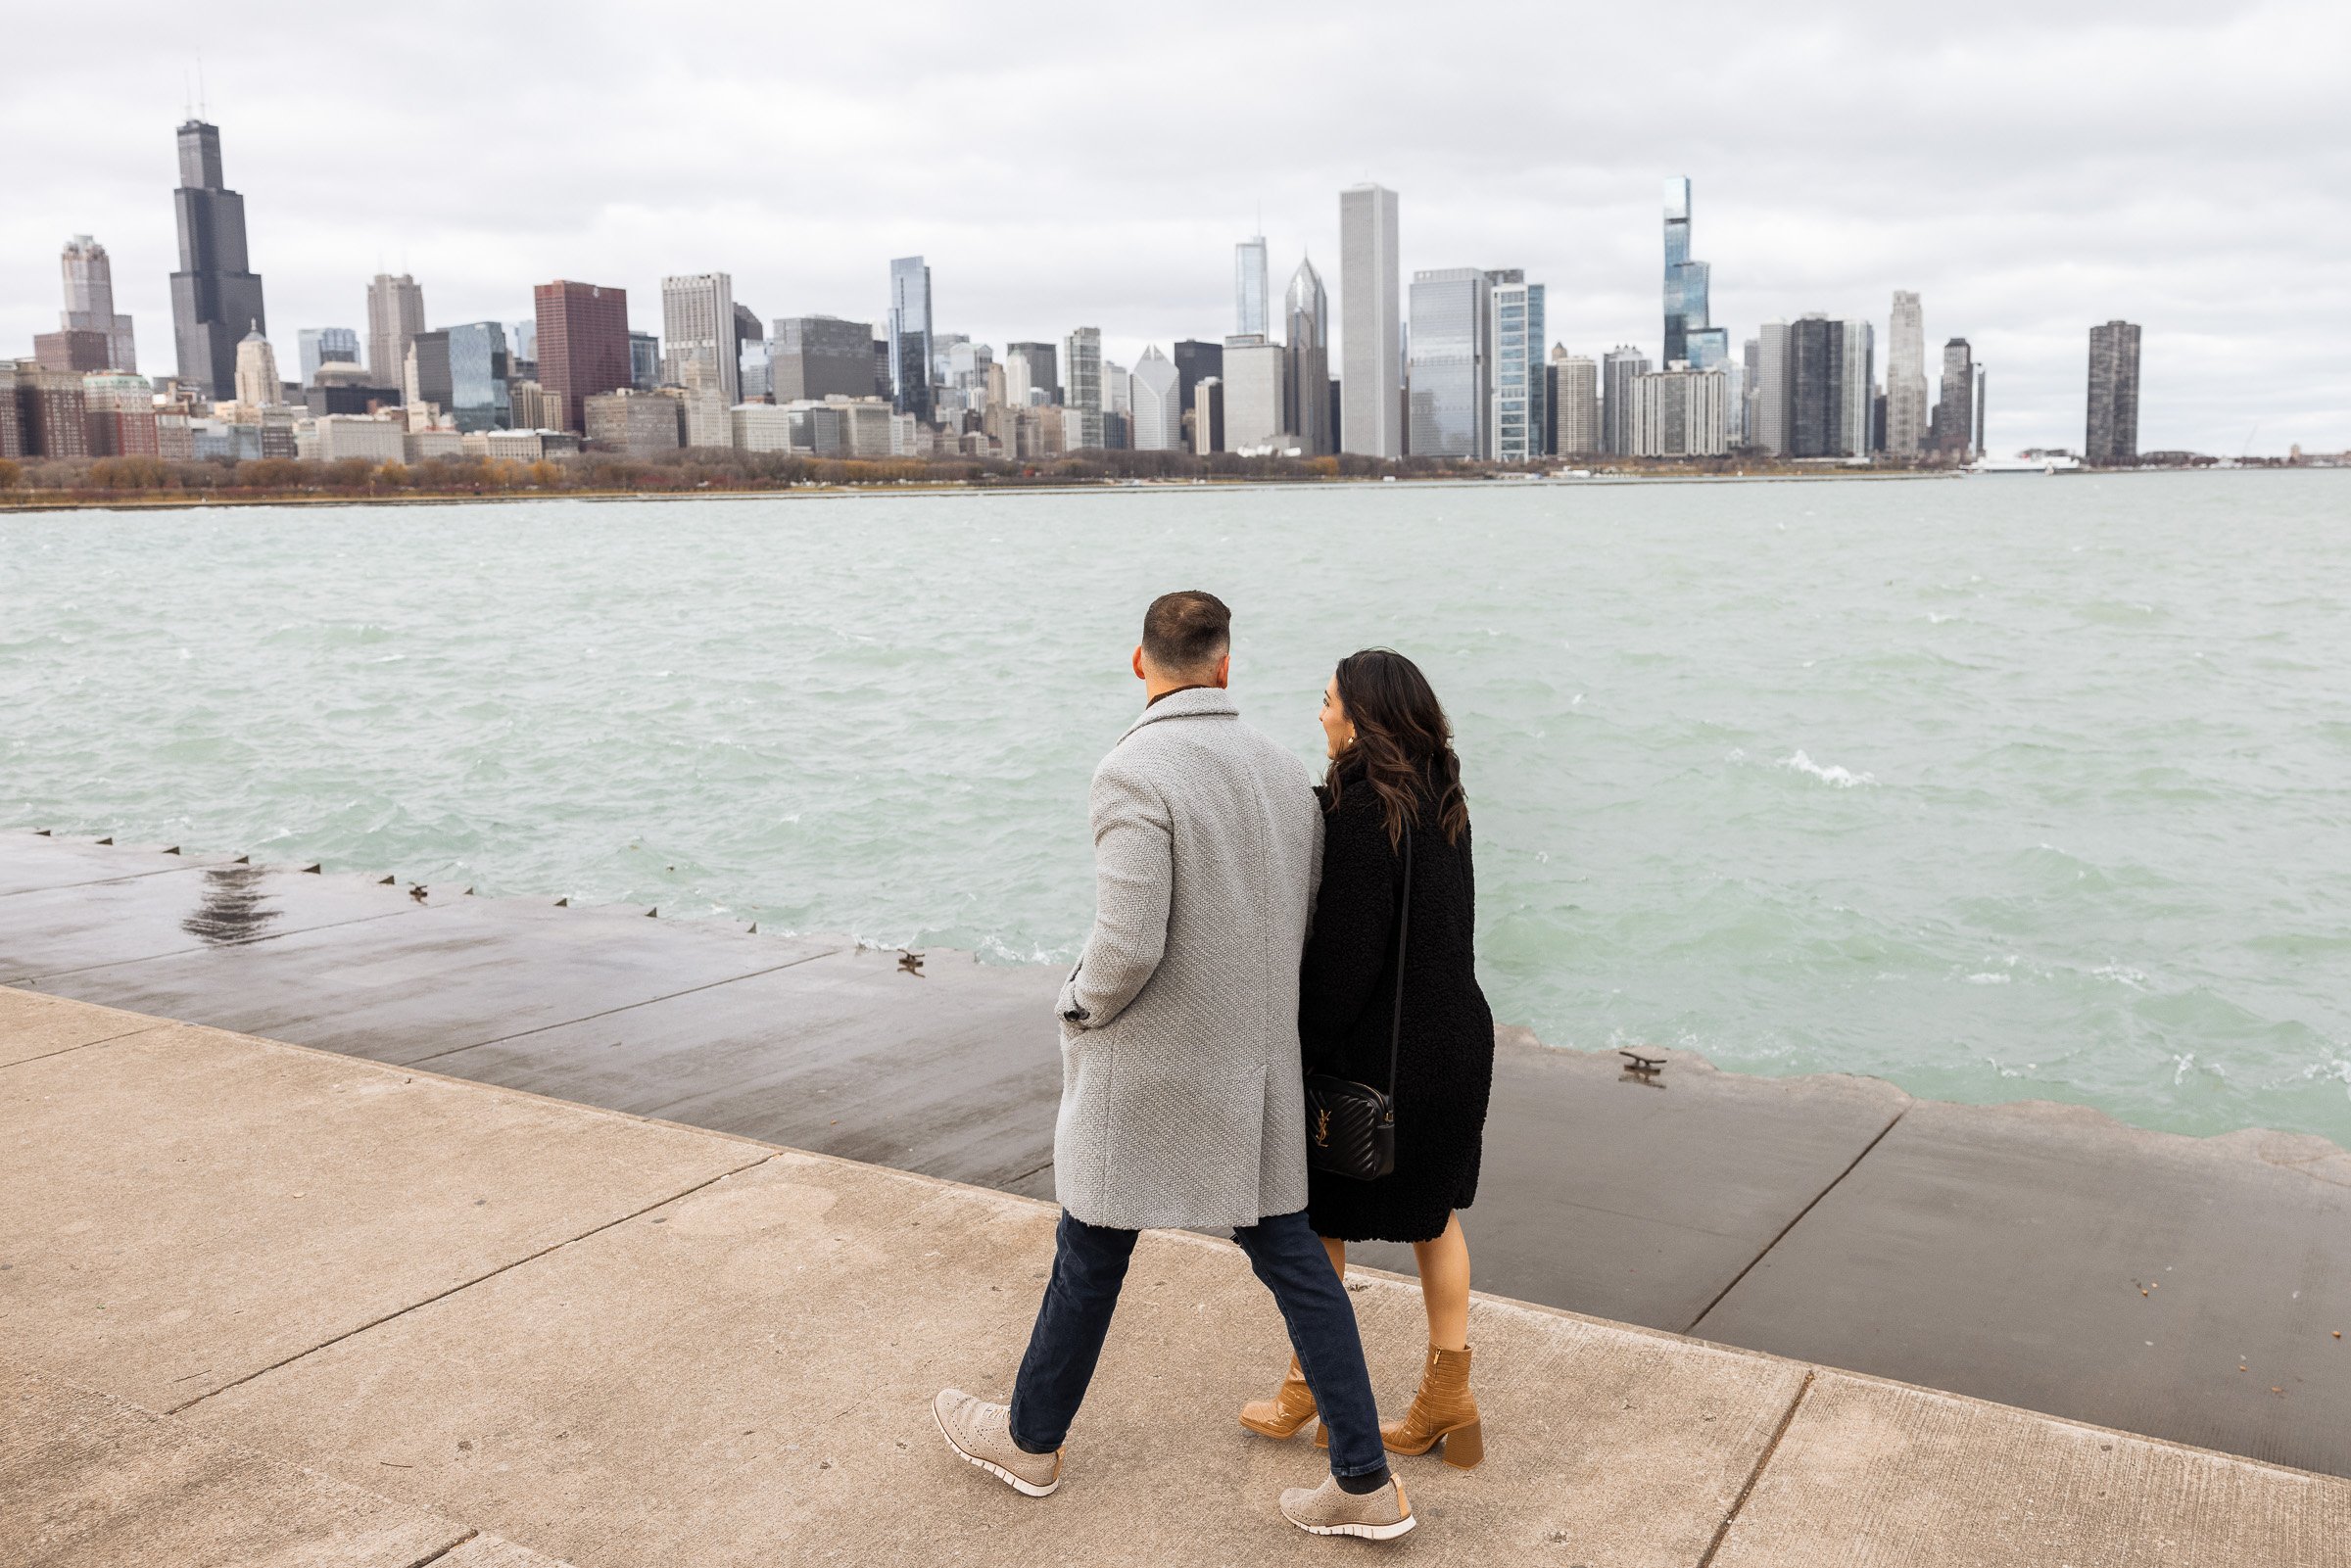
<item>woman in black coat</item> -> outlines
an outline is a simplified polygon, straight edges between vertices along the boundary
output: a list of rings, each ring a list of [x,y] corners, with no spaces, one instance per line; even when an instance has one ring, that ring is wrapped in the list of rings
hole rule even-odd
[[[1468,1386],[1469,1256],[1457,1212],[1474,1202],[1492,1071],[1494,1023],[1474,974],[1471,836],[1449,723],[1428,683],[1412,661],[1388,649],[1369,649],[1342,660],[1326,689],[1321,715],[1331,762],[1320,794],[1326,815],[1321,879],[1302,969],[1300,1029],[1307,1069],[1385,1088],[1397,993],[1397,920],[1409,833],[1411,879],[1395,1090],[1395,1170],[1370,1182],[1311,1169],[1309,1215],[1342,1274],[1348,1240],[1389,1240],[1414,1245],[1430,1328],[1422,1384],[1406,1418],[1381,1428],[1390,1450],[1417,1455],[1442,1443],[1447,1460],[1465,1469],[1482,1458],[1482,1431]],[[1243,1425],[1285,1438],[1315,1412],[1295,1362],[1277,1397],[1244,1408]]]

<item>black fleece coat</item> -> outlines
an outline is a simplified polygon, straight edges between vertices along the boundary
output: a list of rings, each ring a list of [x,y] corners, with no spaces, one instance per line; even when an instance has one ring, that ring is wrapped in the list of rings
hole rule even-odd
[[[1349,1240],[1427,1241],[1441,1234],[1452,1212],[1474,1201],[1492,1074],[1494,1028],[1473,966],[1473,883],[1469,833],[1450,845],[1428,810],[1412,832],[1413,873],[1396,1095],[1396,1169],[1372,1183],[1311,1170],[1309,1216],[1319,1235]],[[1321,880],[1302,968],[1300,1031],[1307,1069],[1385,1086],[1396,983],[1394,931],[1402,860],[1389,844],[1377,794],[1360,779],[1347,782],[1337,811],[1326,811]]]

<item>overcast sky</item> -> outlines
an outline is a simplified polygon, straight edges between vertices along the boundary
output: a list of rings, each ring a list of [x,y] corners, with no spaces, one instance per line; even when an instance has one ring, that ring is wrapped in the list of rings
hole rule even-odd
[[[1302,255],[1313,256],[1339,309],[1336,191],[1368,178],[1400,191],[1403,268],[1521,266],[1549,287],[1550,338],[1582,352],[1659,344],[1661,179],[1695,180],[1694,254],[1713,264],[1713,318],[1739,342],[1764,320],[1814,309],[1876,320],[1882,345],[1892,290],[1922,293],[1931,360],[1945,337],[1968,336],[1989,371],[1991,448],[2081,444],[2087,328],[2116,315],[2144,325],[2141,450],[2351,449],[2351,6],[2335,0],[2235,6],[2224,0],[1989,0],[1928,9],[1853,3],[1619,6],[1267,3],[780,6],[59,6],[5,0],[10,82],[0,101],[0,355],[58,325],[60,245],[81,231],[106,244],[147,373],[171,372],[173,129],[199,54],[231,187],[241,191],[282,366],[302,326],[364,326],[364,284],[378,268],[415,274],[433,325],[529,315],[532,284],[562,276],[627,288],[634,326],[658,332],[661,275],[722,269],[761,317],[819,312],[881,320],[889,258],[920,252],[933,264],[937,324],[998,345],[1099,324],[1110,357],[1232,330],[1232,244],[1264,222],[1278,293]]]

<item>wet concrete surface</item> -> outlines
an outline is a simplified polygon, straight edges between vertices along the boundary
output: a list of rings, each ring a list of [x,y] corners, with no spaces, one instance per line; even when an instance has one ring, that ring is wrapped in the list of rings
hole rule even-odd
[[[1059,1048],[1049,1013],[1061,974],[1047,967],[980,965],[964,955],[937,955],[911,974],[895,952],[851,947],[780,970],[428,1059],[423,1064],[444,1072],[978,1184],[1007,1188],[1042,1173],[1049,1193],[1053,1117],[1061,1083]]]
[[[1694,1329],[1701,1336],[2314,1470],[2351,1475],[2351,1155],[2317,1137],[2252,1131],[2202,1140],[2127,1128],[2090,1110],[2045,1104],[1986,1108],[1919,1101],[1872,1153]]]
[[[5,834],[9,852],[0,856],[0,896],[37,889],[168,872],[184,871],[193,866],[226,863],[235,857],[174,853],[175,846],[129,846],[62,838],[36,832],[12,832]]]
[[[2351,1475],[2351,1438],[2338,1420],[2351,1341],[2313,1341],[2313,1314],[2351,1309],[2329,1249],[2351,1231],[2351,1178],[2302,1146],[2283,1174],[2255,1134],[2202,1142],[2126,1128],[2090,1112],[1927,1106],[1875,1079],[1743,1077],[1673,1052],[1654,1079],[1626,1073],[1618,1057],[1554,1050],[1502,1030],[1479,1201],[1465,1215],[1478,1288],[1626,1322],[1791,1354],[2315,1470]],[[214,945],[185,931],[207,895],[186,871],[93,879],[114,851],[0,832],[0,884],[36,883],[0,899],[0,967],[36,990],[293,1041],[1049,1200],[1059,1058],[1048,1007],[1060,973],[935,952],[915,974],[892,954],[606,910],[465,897],[461,888],[379,888],[397,908],[372,914],[371,879],[265,872],[257,886],[281,912],[265,933]],[[2174,1313],[2170,1335],[2124,1332],[2159,1297]],[[1410,1272],[1409,1248],[1364,1246],[1356,1261]],[[2129,1282],[2172,1269],[2145,1298]]]

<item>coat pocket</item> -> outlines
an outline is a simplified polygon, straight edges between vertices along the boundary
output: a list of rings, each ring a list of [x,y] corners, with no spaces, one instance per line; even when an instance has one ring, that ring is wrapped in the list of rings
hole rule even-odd
[[[1105,1179],[1129,1212],[1148,1215],[1153,1225],[1214,1225],[1250,1222],[1257,1218],[1266,1115],[1267,1073],[1263,1064],[1241,1069],[1170,1061],[1156,1052],[1113,1045],[1116,1071],[1107,1073],[1110,1102],[1102,1125],[1110,1159]],[[1100,1049],[1100,1036],[1090,1036],[1080,1051]]]

